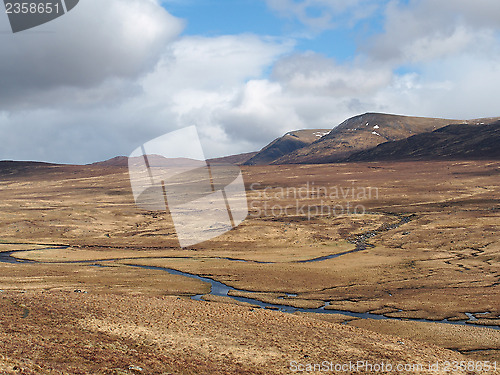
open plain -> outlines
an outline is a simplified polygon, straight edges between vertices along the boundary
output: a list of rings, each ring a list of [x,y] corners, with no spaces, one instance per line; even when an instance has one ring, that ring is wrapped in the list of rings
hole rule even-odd
[[[243,167],[250,212],[246,221],[229,233],[186,249],[179,248],[169,213],[139,210],[134,204],[126,168],[100,165],[68,166],[5,162],[0,167],[0,261],[0,370],[6,374],[134,374],[293,374],[290,362],[307,363],[363,361],[418,364],[451,361],[500,362],[500,161],[423,161]],[[446,373],[444,367],[435,372],[424,366],[414,373]],[[452,373],[498,373],[476,368]]]

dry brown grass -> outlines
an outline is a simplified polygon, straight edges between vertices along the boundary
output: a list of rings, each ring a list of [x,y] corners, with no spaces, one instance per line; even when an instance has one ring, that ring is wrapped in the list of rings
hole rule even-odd
[[[197,302],[182,298],[63,292],[25,292],[2,294],[0,339],[3,358],[0,364],[14,373],[14,366],[24,370],[24,374],[133,374],[131,366],[142,369],[142,374],[290,374],[290,361],[302,363],[319,363],[326,360],[335,363],[366,361],[377,363],[384,360],[395,365],[399,363],[420,363],[426,366],[437,361],[458,361],[466,359],[458,354],[435,346],[384,335],[314,319],[244,306],[207,302]],[[419,373],[433,373],[428,370]]]
[[[88,291],[88,297],[108,293],[111,298],[138,296],[142,298],[169,295],[190,295],[207,293],[208,284],[158,271],[139,269],[125,264],[157,265],[208,276],[239,289],[255,291],[261,300],[313,307],[328,301],[333,309],[385,314],[395,317],[437,319],[466,319],[465,313],[490,312],[479,316],[479,324],[500,324],[500,219],[499,189],[500,162],[463,162],[376,163],[309,166],[249,167],[244,169],[247,186],[258,181],[261,190],[248,191],[248,198],[253,203],[251,217],[235,230],[213,240],[185,249],[178,248],[172,221],[166,213],[140,211],[133,203],[126,170],[120,168],[74,167],[55,167],[42,173],[1,176],[0,181],[0,229],[3,235],[0,250],[29,250],[15,256],[43,262],[93,261],[110,267],[99,268],[84,264],[0,264],[0,289],[11,291],[70,291],[77,289]],[[378,199],[349,198],[350,204],[364,204],[367,214],[314,217],[310,221],[303,215],[268,217],[255,214],[265,203],[285,205],[295,202],[291,196],[262,198],[262,189],[266,187],[305,188],[311,181],[317,186],[348,188],[354,186],[379,188]],[[347,241],[354,236],[399,222],[401,215],[415,215],[410,222],[394,229],[381,231],[367,241],[375,247],[313,264],[296,262],[351,250],[355,247]],[[482,340],[480,334],[474,345],[483,345],[485,359],[496,356],[491,339],[498,336],[498,331],[470,327],[471,332],[489,332],[490,338]],[[351,323],[382,332],[406,336],[408,330],[402,325],[397,329],[364,321]],[[322,196],[300,199],[301,204],[347,204],[347,199],[333,199]],[[415,336],[412,332],[408,337],[445,346],[438,338],[439,334]],[[456,347],[447,342],[447,347],[466,348],[468,330],[456,335]],[[66,249],[42,249],[52,244],[70,246]],[[278,327],[284,315],[277,313],[273,321]],[[21,356],[11,355],[5,361],[18,361]],[[299,296],[282,299],[284,293],[293,293]],[[446,327],[435,331],[447,330],[451,336],[456,329]],[[426,332],[430,328],[418,325],[416,331]],[[238,258],[249,262],[237,262],[222,258]],[[291,346],[296,337],[289,337]],[[51,303],[62,302],[57,297]]]

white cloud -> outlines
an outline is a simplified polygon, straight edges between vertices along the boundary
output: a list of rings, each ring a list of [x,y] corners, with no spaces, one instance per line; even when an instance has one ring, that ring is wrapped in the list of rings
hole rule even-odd
[[[239,124],[226,123],[218,118],[224,118],[246,90],[246,83],[253,78],[262,76],[269,67],[282,55],[293,50],[293,42],[249,35],[210,37],[184,37],[165,46],[155,67],[149,72],[143,71],[137,77],[107,78],[101,83],[92,87],[81,89],[62,85],[43,92],[43,102],[30,103],[30,110],[9,109],[0,120],[0,131],[11,136],[12,141],[5,145],[0,152],[0,158],[13,158],[71,162],[78,163],[100,160],[120,154],[126,154],[142,143],[179,127],[197,125],[207,141],[207,156],[213,156],[253,149],[256,144],[242,136],[236,136],[230,128]],[[39,135],[33,137],[22,134]],[[53,100],[56,104],[50,105]]]
[[[321,31],[331,29],[343,25],[353,25],[361,20],[366,19],[375,13],[384,2],[372,0],[302,0],[298,1],[294,0],[265,0],[269,8],[275,11],[283,17],[291,19],[295,19],[313,31]]]
[[[407,6],[394,1],[387,6],[385,31],[368,42],[362,50],[368,65],[386,66],[393,71],[403,66],[408,72],[400,75],[395,73],[391,84],[379,91],[372,100],[382,109],[415,115],[463,118],[499,115],[498,110],[492,99],[498,91],[496,83],[499,78],[500,44],[500,20],[495,16],[500,10],[500,3],[493,0],[481,0],[476,2],[448,0],[435,1],[431,0],[411,0]]]
[[[391,61],[395,63],[419,63],[447,57],[451,55],[471,52],[484,53],[491,49],[498,49],[498,35],[500,24],[498,17],[490,16],[500,10],[499,3],[494,0],[482,0],[474,2],[443,0],[439,1],[427,0],[413,0],[406,6],[393,1],[387,6],[386,13],[385,32],[367,41],[364,46],[364,52],[376,59],[382,61]]]
[[[18,35],[19,44],[14,43],[11,34],[0,54],[0,130],[4,140],[0,158],[74,162],[90,162],[128,153],[142,143],[182,126],[197,125],[207,148],[206,153],[209,157],[256,150],[287,131],[303,128],[331,128],[351,116],[368,111],[378,111],[414,115],[465,118],[499,115],[497,102],[500,75],[499,20],[490,14],[499,5],[485,0],[473,3],[447,0],[436,2],[428,0],[412,1],[407,5],[392,3],[387,7],[385,30],[361,49],[354,60],[341,63],[317,53],[295,53],[293,41],[246,34],[214,37],[188,36],[176,38],[183,23],[169,15],[154,0],[137,9],[144,0],[86,0],[83,4],[93,11],[99,6],[104,8],[91,22],[75,10],[37,32]],[[301,14],[319,27],[332,27],[338,15],[355,16],[366,1],[347,2],[311,0],[292,3],[299,8],[286,9],[289,0],[267,0],[277,9],[297,17]],[[305,9],[316,6],[321,8],[316,16]],[[61,33],[70,29],[64,22],[74,25],[73,32]],[[327,14],[323,26],[317,16]]]
[[[457,56],[451,56],[445,59],[440,59],[420,66],[420,72],[395,77],[393,84],[379,91],[375,100],[389,108],[395,108],[402,113],[450,118],[465,119],[481,117],[500,116],[496,99],[498,95],[498,87],[496,83],[500,81],[500,67],[495,61],[486,56],[480,56],[473,54]]]
[[[95,88],[111,79],[115,80],[112,86],[120,79],[134,79],[154,67],[166,44],[177,36],[182,29],[183,23],[169,14],[154,1],[134,0],[87,0],[81,2],[73,11],[51,22],[32,30],[13,35],[8,33],[1,34],[2,46],[0,65],[0,109],[12,109],[19,106],[31,107],[43,104],[51,106],[42,96],[47,96],[57,103],[67,101],[68,88],[75,88],[80,92],[72,94],[82,97],[83,89]],[[7,17],[0,17],[0,30],[9,30]],[[95,91],[90,90],[87,101]]]
[[[261,128],[265,127],[256,117],[262,116],[269,104],[265,104],[267,94],[259,88],[253,89],[258,81],[280,56],[290,52],[294,46],[290,40],[280,40],[252,35],[209,37],[185,37],[171,45],[168,51],[153,73],[149,74],[142,82],[145,97],[138,99],[158,108],[168,106],[170,112],[165,121],[165,129],[194,125],[197,125],[205,136],[212,139],[211,150],[206,150],[207,155],[212,156],[237,152],[242,149],[248,151],[255,147],[255,136],[262,140],[268,133],[251,130],[251,126]],[[250,107],[262,102],[262,107],[255,113],[251,113]],[[236,136],[236,129],[243,130],[242,134]],[[216,139],[222,144],[217,145]]]
[[[385,68],[366,67],[365,64],[354,62],[348,65],[342,65],[338,64],[332,59],[327,58],[321,55],[309,52],[310,53],[299,54],[282,59],[275,66],[273,72],[273,77],[287,88],[294,91],[299,92],[313,94],[329,95],[333,97],[339,97],[357,95],[368,95],[391,82],[392,72]]]
[[[266,38],[261,38],[254,35],[236,35],[209,38],[205,37],[185,37],[171,45],[153,72],[141,82],[145,91],[152,95],[160,95],[166,93],[177,93],[173,99],[179,106],[183,105],[183,93],[191,91],[204,91],[211,96],[218,93],[232,91],[236,88],[241,89],[241,84],[250,79],[262,76],[266,69],[274,63],[278,57],[292,50],[294,45],[291,41]],[[186,103],[188,109],[197,103]]]
[[[295,108],[282,91],[281,85],[265,80],[254,80],[247,83],[239,96],[236,97],[228,106],[220,108],[216,113],[215,120],[223,126],[226,133],[235,139],[241,137],[257,144],[261,144],[264,139],[270,140],[282,134],[291,128],[301,128],[304,124],[298,117]]]

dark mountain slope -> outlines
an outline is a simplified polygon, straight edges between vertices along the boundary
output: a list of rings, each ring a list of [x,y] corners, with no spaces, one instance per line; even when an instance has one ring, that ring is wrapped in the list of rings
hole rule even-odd
[[[377,113],[367,113],[347,120],[335,128],[325,136],[309,145],[288,153],[276,160],[271,164],[299,164],[340,162],[356,152],[370,149],[382,143],[404,139],[414,135],[432,131],[451,124],[459,124],[463,123],[472,124],[490,123],[500,119],[456,120],[432,118],[403,116]]]
[[[500,120],[492,124],[478,125],[469,125],[465,124],[451,125],[444,127],[432,132],[416,135],[403,140],[389,142],[381,144],[374,148],[356,153],[345,159],[345,161],[382,161],[405,160],[463,159],[500,159]]]
[[[273,141],[245,163],[245,165],[265,165],[269,164],[283,156],[296,150],[309,145],[329,133],[330,129],[317,129],[313,130],[307,129],[306,130],[292,131]]]

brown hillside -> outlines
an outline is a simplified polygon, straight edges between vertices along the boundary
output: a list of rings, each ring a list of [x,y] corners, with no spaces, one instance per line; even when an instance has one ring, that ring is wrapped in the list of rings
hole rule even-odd
[[[450,124],[488,124],[500,119],[498,118],[479,119],[469,120],[458,120],[405,116],[374,113],[367,113],[347,120],[335,128],[328,134],[310,145],[287,154],[272,162],[272,164],[315,164],[328,163],[341,161],[357,152],[370,149],[382,143],[404,139],[414,135],[432,131]]]
[[[257,152],[252,152],[248,153],[245,153],[233,155],[222,157],[210,159],[206,161],[211,164],[218,163],[225,163],[238,165],[242,165],[257,154]]]
[[[349,157],[346,161],[371,161],[394,160],[427,160],[446,159],[450,160],[463,159],[500,159],[500,122],[483,125],[451,125],[444,127],[432,132],[419,134],[402,140],[383,143],[372,149],[357,153]]]
[[[285,155],[309,145],[329,133],[329,129],[308,129],[304,130],[294,131],[285,134],[285,135],[275,140],[265,147],[253,157],[244,164],[247,165],[268,165]]]

